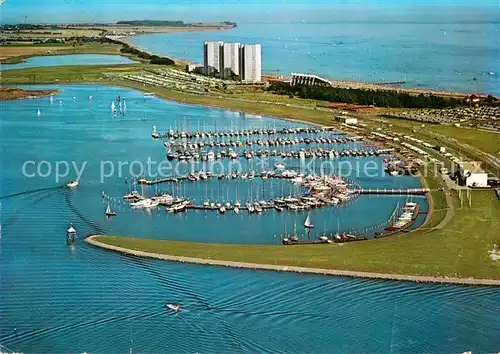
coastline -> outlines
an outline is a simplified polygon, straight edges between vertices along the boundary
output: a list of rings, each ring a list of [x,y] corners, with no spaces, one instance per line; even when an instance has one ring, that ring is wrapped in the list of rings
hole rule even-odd
[[[339,80],[334,78],[326,77],[321,74],[315,73],[307,73],[310,74],[315,74],[326,79],[335,87],[353,89],[378,90],[394,91],[403,92],[416,95],[423,94],[428,94],[451,98],[458,98],[465,99],[473,94],[480,97],[486,97],[489,93],[473,92],[464,92],[441,90],[430,89],[411,87],[401,87],[375,83],[371,82],[361,81]],[[149,33],[142,33],[131,36],[118,38],[116,39],[134,48],[152,54],[156,54],[131,42],[129,38],[153,34],[156,33],[153,32]],[[173,57],[168,54],[162,54],[173,60],[178,64],[185,65],[196,62],[188,58],[179,58]],[[277,78],[275,73],[262,71],[262,76]],[[223,28],[219,29],[215,28],[208,28],[199,31],[207,32],[215,30],[229,30],[233,28]],[[176,32],[155,32],[157,33],[178,33]],[[160,55],[157,52],[156,55]]]
[[[18,88],[2,87],[0,90],[0,101],[9,100],[35,99],[57,94],[61,91],[57,90],[26,90]]]
[[[452,284],[463,285],[500,286],[500,280],[490,279],[424,276],[383,273],[342,270],[278,265],[227,261],[220,260],[178,256],[140,251],[116,246],[104,243],[95,239],[98,237],[107,237],[100,235],[93,235],[88,237],[84,241],[89,245],[107,250],[137,257],[177,262],[203,265],[220,266],[258,270],[299,273],[304,274],[309,274],[363,278],[384,280],[403,281],[422,283]]]

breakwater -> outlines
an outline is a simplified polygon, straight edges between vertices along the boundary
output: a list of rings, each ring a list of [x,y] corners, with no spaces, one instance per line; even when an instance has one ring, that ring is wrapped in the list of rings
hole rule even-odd
[[[129,249],[104,243],[95,239],[101,235],[94,235],[86,238],[85,242],[93,246],[120,253],[139,257],[164,260],[178,262],[227,267],[290,272],[312,274],[353,277],[391,280],[451,284],[475,285],[500,286],[500,280],[490,279],[459,278],[455,277],[441,277],[410,275],[366,272],[345,270],[314,268],[279,265],[261,264],[255,263],[226,261],[220,260],[178,256],[146,252],[142,251]]]

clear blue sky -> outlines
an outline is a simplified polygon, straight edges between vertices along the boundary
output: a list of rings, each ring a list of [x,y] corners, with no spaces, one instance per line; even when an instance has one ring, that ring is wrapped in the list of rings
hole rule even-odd
[[[424,20],[449,18],[460,19],[460,14],[469,13],[470,19],[470,11],[478,11],[478,18],[486,16],[490,19],[500,19],[499,1],[493,0],[348,0],[295,0],[289,1],[275,0],[143,0],[5,0],[1,7],[2,23],[23,23],[26,15],[28,23],[65,23],[88,22],[115,22],[119,20],[146,19],[169,20],[183,20],[187,22],[204,22],[230,20],[239,22],[270,21],[286,21],[313,20],[318,21],[351,20],[364,20],[368,18],[381,18],[394,19],[410,14],[415,18],[415,11],[420,11]],[[443,7],[447,10],[436,11],[435,6]]]

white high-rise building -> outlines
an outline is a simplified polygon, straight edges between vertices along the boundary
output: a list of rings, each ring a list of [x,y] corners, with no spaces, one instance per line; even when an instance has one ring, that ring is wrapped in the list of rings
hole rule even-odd
[[[240,76],[242,81],[249,82],[261,82],[261,44],[255,44],[253,45],[242,45],[240,48]]]
[[[204,43],[204,75],[216,75],[221,72],[223,59],[221,54],[222,50],[223,42],[208,41]]]
[[[224,43],[222,53],[223,51],[222,60],[222,69],[221,73],[223,78],[227,79],[231,79],[233,75],[240,75],[240,43]]]

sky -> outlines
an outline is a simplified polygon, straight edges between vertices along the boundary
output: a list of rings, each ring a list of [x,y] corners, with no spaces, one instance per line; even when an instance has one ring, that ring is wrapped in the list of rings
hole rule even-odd
[[[364,21],[368,19],[396,20],[420,14],[423,20],[432,21],[440,21],[449,18],[459,21],[461,17],[470,19],[470,11],[478,12],[478,19],[500,20],[500,2],[496,0],[308,0],[138,0],[4,0],[0,7],[2,24],[23,23],[26,15],[28,23],[70,23],[115,22],[121,20],[151,19],[160,20],[182,20],[186,22],[218,22],[226,20],[240,22],[344,21]]]

